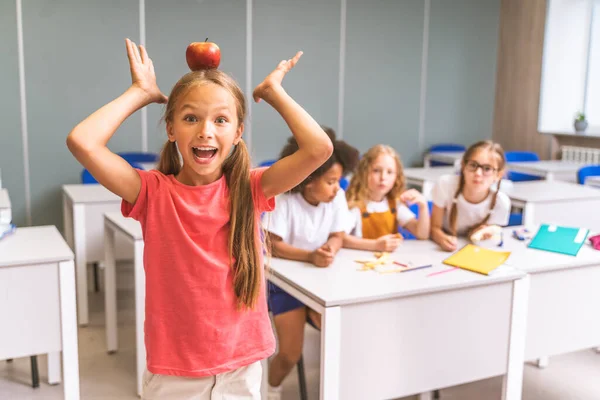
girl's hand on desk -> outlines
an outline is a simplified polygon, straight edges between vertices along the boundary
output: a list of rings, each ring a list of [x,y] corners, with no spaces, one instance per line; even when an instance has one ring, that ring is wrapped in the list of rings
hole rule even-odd
[[[310,256],[310,262],[316,266],[323,268],[329,266],[333,261],[334,255],[329,246],[327,244],[312,252]]]
[[[393,252],[403,241],[403,237],[399,234],[389,234],[380,237],[376,241],[376,247],[377,251],[389,252]]]
[[[455,236],[447,235],[444,234],[439,242],[440,247],[445,251],[455,251],[457,248],[457,239]]]

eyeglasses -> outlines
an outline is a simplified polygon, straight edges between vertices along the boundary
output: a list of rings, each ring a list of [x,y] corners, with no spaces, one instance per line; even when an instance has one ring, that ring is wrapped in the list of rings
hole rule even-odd
[[[495,172],[497,171],[497,169],[487,164],[479,164],[478,162],[471,160],[469,160],[466,164],[466,169],[470,172],[476,172],[480,167],[484,176],[489,176]]]

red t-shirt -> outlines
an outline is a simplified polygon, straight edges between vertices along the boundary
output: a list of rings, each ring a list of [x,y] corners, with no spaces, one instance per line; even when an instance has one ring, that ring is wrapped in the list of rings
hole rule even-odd
[[[229,263],[228,244],[230,229],[229,192],[224,175],[215,182],[200,186],[188,186],[177,181],[173,175],[165,175],[157,171],[138,171],[141,179],[141,189],[134,206],[123,200],[122,215],[138,220],[141,224],[144,240],[144,266],[146,278],[145,315],[145,341],[148,371],[156,374],[190,376],[208,376],[234,370],[270,356],[275,350],[275,341],[267,310],[264,278],[257,304],[253,310],[237,309],[237,301],[233,286],[233,272]],[[274,209],[274,198],[265,199],[260,180],[265,169],[251,170],[251,183],[258,236],[260,213]]]

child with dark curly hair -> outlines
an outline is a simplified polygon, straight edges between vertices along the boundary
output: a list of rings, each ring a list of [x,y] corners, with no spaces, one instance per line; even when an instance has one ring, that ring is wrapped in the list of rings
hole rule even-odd
[[[332,141],[334,149],[332,156],[306,179],[287,193],[278,196],[275,208],[269,218],[265,217],[263,223],[268,234],[273,256],[287,259],[307,262],[322,268],[329,266],[342,245],[349,220],[349,213],[344,193],[340,188],[340,179],[355,169],[359,159],[359,151],[343,141],[336,140],[335,133],[331,128],[323,128]],[[269,400],[278,400],[281,396],[280,384],[301,357],[303,343],[304,325],[306,321],[320,328],[320,315],[275,285],[269,283],[269,306],[272,313],[279,344],[278,354],[271,361],[269,369]],[[283,149],[279,158],[284,158],[298,150],[298,144],[292,136]]]

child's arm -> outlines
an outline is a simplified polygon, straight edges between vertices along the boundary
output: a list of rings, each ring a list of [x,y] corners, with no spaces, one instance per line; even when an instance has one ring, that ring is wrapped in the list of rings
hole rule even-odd
[[[319,267],[328,267],[333,261],[334,253],[322,247],[312,252],[294,247],[284,242],[282,238],[269,232],[268,233],[273,255],[276,257],[311,263]]]
[[[296,64],[303,53],[299,52],[292,59],[280,62],[276,69],[266,77],[264,81],[256,87],[253,94],[254,100],[258,103],[262,98],[275,109],[284,119],[298,143],[299,150],[287,157],[278,161],[264,172],[261,182],[264,194],[268,198],[287,191],[296,186],[321,165],[330,157],[333,151],[333,145],[327,135],[313,118],[285,92],[281,84],[284,77]]]
[[[430,230],[430,218],[429,214],[428,203],[424,196],[421,193],[414,189],[409,189],[400,196],[401,201],[407,204],[418,204],[419,212],[418,218],[411,219],[404,227],[406,229],[418,239],[425,240],[429,238]]]
[[[139,48],[127,38],[126,43],[132,79],[132,85],[124,93],[89,116],[75,127],[67,137],[67,146],[75,157],[94,177],[101,184],[131,204],[135,203],[141,187],[140,177],[133,167],[123,159],[109,150],[107,144],[120,125],[137,110],[153,102],[164,103],[167,99],[160,91],[156,83],[156,79],[152,62],[143,46]]]
[[[434,204],[432,212],[431,221],[431,239],[440,246],[443,250],[448,251],[452,251],[456,250],[457,246],[457,237],[448,235],[443,231],[442,227],[445,209],[438,206]]]
[[[342,247],[351,249],[371,251],[375,251],[392,252],[396,250],[398,246],[402,243],[403,239],[400,234],[390,234],[382,236],[377,239],[366,239],[349,234],[345,234]]]
[[[335,255],[339,250],[342,246],[343,244],[345,233],[343,232],[332,232],[329,236],[327,241],[324,246],[328,246],[329,250]]]

